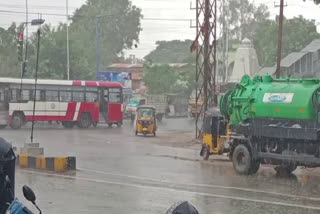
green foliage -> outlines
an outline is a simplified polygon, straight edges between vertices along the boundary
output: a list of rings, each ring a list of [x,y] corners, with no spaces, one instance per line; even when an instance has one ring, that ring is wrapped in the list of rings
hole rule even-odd
[[[245,38],[253,39],[254,34],[255,30],[257,27],[257,23],[268,18],[270,14],[266,5],[260,4],[258,7],[251,3],[247,0],[230,0],[229,7],[229,12],[230,16],[229,21],[229,31],[231,38],[233,38],[241,40]],[[220,17],[220,20],[224,18]]]
[[[320,38],[320,36],[316,29],[316,25],[314,20],[307,20],[301,16],[290,19],[284,19],[283,31],[282,46],[282,58],[292,52],[299,51],[302,49],[314,39]],[[253,44],[256,49],[260,65],[265,66],[272,66],[275,64],[277,56],[277,42],[278,24],[278,20],[264,20],[259,23],[256,33],[256,35],[253,40]]]
[[[143,80],[148,89],[148,93],[152,94],[175,93],[180,93],[189,94],[191,93],[191,89],[194,83],[194,66],[190,65],[184,68],[174,68],[169,66],[165,64],[161,65],[152,65],[145,64],[145,69]]]
[[[15,23],[13,23],[7,30],[2,28],[0,28],[0,72],[1,76],[7,76],[18,77],[21,75],[20,64],[18,60],[17,43],[17,27]]]
[[[69,27],[70,65],[70,79],[95,79],[95,30],[96,16],[107,14],[111,14],[111,16],[100,16],[100,32],[99,36],[100,42],[100,68],[102,69],[111,63],[118,60],[124,49],[130,49],[132,45],[139,41],[141,11],[140,9],[132,5],[130,0],[87,0],[86,3],[76,10]],[[55,28],[49,25],[43,25],[41,29],[41,35],[39,67],[39,78],[67,79],[67,63],[66,24],[61,24]],[[20,67],[17,58],[15,37],[16,39],[17,27],[13,24],[8,30],[0,29],[0,40],[5,40],[0,45],[0,62],[0,76],[19,76],[20,72]],[[30,44],[28,50],[29,54],[27,71],[26,76],[32,77],[35,69],[35,63],[37,39],[35,35],[31,35]],[[6,47],[2,48],[3,43]]]
[[[156,42],[157,46],[157,48],[149,53],[146,57],[145,55],[145,60],[155,63],[190,63],[195,61],[195,53],[191,53],[190,51],[190,47],[193,41],[189,40],[182,41],[178,40],[173,40],[171,41],[158,41]]]

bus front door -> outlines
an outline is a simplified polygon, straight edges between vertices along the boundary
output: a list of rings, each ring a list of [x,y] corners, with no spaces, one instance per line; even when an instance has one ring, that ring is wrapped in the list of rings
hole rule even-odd
[[[108,98],[108,89],[102,88],[100,90],[100,105],[99,109],[100,113],[103,117],[106,123],[107,121],[108,123],[108,101],[109,103]]]
[[[1,88],[0,91],[0,128],[5,128],[7,126],[8,122],[9,114],[9,110],[8,97],[9,91],[7,89],[3,88]]]

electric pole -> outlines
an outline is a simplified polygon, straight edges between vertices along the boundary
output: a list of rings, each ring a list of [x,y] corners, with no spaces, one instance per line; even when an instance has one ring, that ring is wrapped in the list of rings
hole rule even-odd
[[[281,56],[282,44],[282,40],[283,22],[283,16],[284,0],[280,0],[280,6],[279,21],[278,38],[278,43],[277,48],[278,46],[277,53],[277,62],[276,77],[278,78],[280,77],[281,61]]]
[[[202,128],[202,124],[206,111],[211,107],[217,105],[216,82],[216,69],[217,65],[216,60],[216,51],[217,13],[217,0],[196,0],[196,8],[194,8],[196,11],[196,37],[191,46],[191,51],[196,51],[196,111],[196,138],[201,137]]]
[[[67,20],[66,24],[67,38],[67,78],[69,81],[70,77],[70,63],[69,59],[70,61],[69,54],[69,25],[68,27],[69,23],[68,7],[68,0],[66,0],[66,16]]]

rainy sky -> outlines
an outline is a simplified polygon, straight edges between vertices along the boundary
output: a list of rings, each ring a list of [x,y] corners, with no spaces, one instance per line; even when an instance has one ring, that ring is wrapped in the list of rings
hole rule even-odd
[[[157,40],[190,39],[194,39],[195,29],[190,27],[190,19],[195,19],[195,11],[190,9],[190,0],[132,0],[133,4],[141,8],[145,19],[142,20],[142,26],[143,30],[140,35],[140,43],[137,49],[125,52],[128,55],[133,54],[140,58],[148,54],[151,50],[155,48],[155,43]],[[66,20],[65,13],[66,15],[66,0],[28,0],[29,7],[29,11],[35,13],[43,13],[43,18],[46,19],[46,23],[50,23],[55,25]],[[305,18],[317,20],[318,28],[320,31],[320,6],[316,6],[310,1],[305,2],[302,0],[291,0],[286,2],[286,6],[284,12],[285,16],[289,18],[294,16],[303,15]],[[0,27],[8,27],[13,21],[20,22],[26,21],[24,13],[18,14],[9,13],[8,11],[12,11],[25,12],[25,0],[0,0]],[[264,3],[268,6],[272,17],[278,14],[279,9],[274,6],[274,0],[254,0],[253,2],[256,4]],[[74,10],[82,5],[86,0],[69,0],[69,14],[72,14]],[[30,14],[29,19],[37,18],[38,15],[34,14]],[[45,15],[46,13],[55,14],[60,14],[58,15]],[[196,2],[193,0],[193,4]]]

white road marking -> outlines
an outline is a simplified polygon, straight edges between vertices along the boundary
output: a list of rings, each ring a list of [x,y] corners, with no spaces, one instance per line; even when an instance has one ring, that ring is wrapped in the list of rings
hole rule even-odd
[[[276,205],[290,207],[307,209],[320,210],[320,207],[313,206],[301,205],[287,203],[271,201],[255,199],[253,199],[242,197],[237,197],[222,195],[212,194],[200,192],[192,191],[178,190],[173,188],[163,187],[148,186],[136,184],[127,183],[115,182],[104,180],[87,178],[83,177],[77,177],[66,175],[48,173],[24,170],[18,170],[28,173],[33,174],[44,175],[54,177],[66,178],[70,179],[86,181],[98,183],[110,184],[115,185],[123,186],[140,188],[158,190],[167,191],[186,194],[193,194],[203,196],[219,198],[235,200],[244,201],[250,202],[261,203]]]
[[[142,180],[146,180],[159,182],[168,184],[181,185],[190,186],[201,187],[216,188],[223,189],[236,190],[250,192],[260,193],[272,195],[282,196],[284,197],[297,198],[309,200],[320,201],[320,198],[308,197],[300,196],[289,194],[285,194],[276,192],[272,192],[247,188],[236,187],[228,186],[212,185],[208,184],[194,183],[180,183],[172,182],[165,180],[147,177],[145,177],[130,175],[115,173],[108,172],[96,170],[87,169],[83,168],[78,168],[78,170],[83,171],[93,172],[98,174],[102,174],[111,175],[122,177],[133,178]]]
[[[78,117],[80,105],[82,103],[78,102],[77,101],[76,106],[75,113],[74,114],[73,121],[76,121]]]

